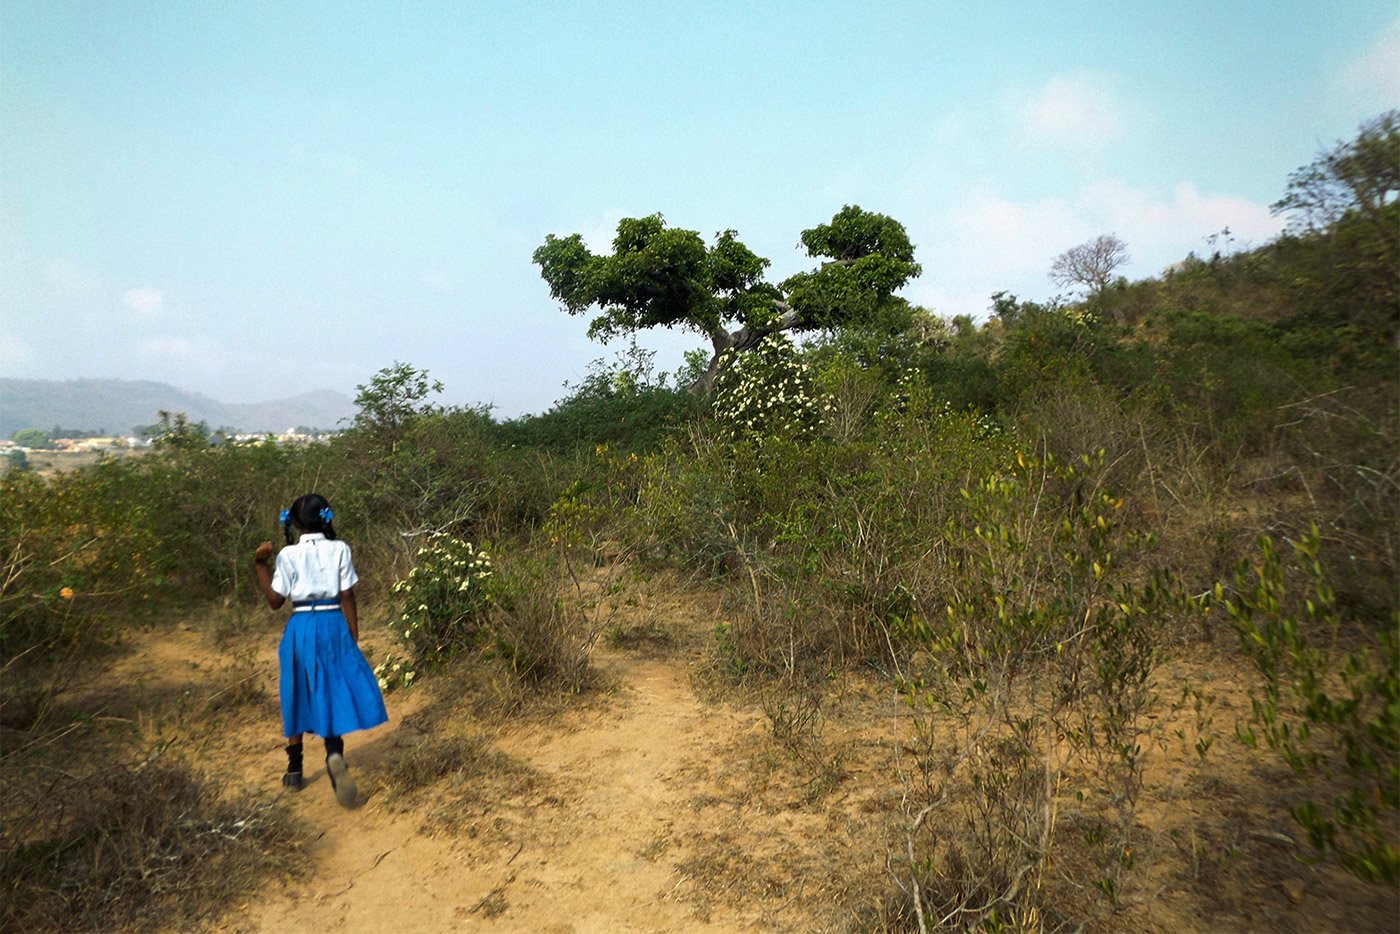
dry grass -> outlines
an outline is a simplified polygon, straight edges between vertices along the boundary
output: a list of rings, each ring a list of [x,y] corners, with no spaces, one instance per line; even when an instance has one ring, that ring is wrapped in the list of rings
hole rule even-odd
[[[204,686],[203,711],[211,716],[245,713],[251,709],[273,709],[275,702],[263,685],[269,680],[269,674],[258,665],[255,649],[249,648],[235,654],[226,664],[220,667]]]
[[[101,768],[80,778],[50,768],[4,769],[0,790],[6,814],[0,842],[0,931],[176,930],[217,919],[271,877],[294,871],[301,844],[298,832],[273,799],[246,793],[224,800],[218,784],[183,763],[156,760],[129,766]]]
[[[506,835],[503,815],[491,813],[503,802],[536,789],[544,779],[540,773],[497,749],[485,736],[437,736],[421,733],[418,742],[393,754],[386,762],[380,775],[389,793],[388,804],[395,808],[419,808],[425,813],[422,830],[476,838],[484,829]]]
[[[155,678],[127,645],[100,655],[7,673],[0,737],[0,931],[177,930],[215,921],[273,878],[297,873],[304,843],[294,822],[274,799],[262,793],[237,792],[206,752],[230,721],[272,705],[265,688],[266,675],[252,648],[202,668],[190,656],[199,637],[172,626],[182,646],[148,662],[169,667]]]
[[[651,655],[663,655],[675,645],[676,635],[655,619],[641,619],[616,623],[606,632],[604,637],[606,644],[613,648]]]
[[[528,775],[530,770],[496,748],[482,735],[467,737],[424,737],[423,741],[399,751],[387,760],[382,772],[383,780],[390,791],[399,796],[410,795],[444,781],[450,781],[453,786],[463,786],[484,778],[520,778]]]
[[[718,905],[740,905],[784,899],[795,893],[799,883],[804,855],[793,843],[777,839],[771,841],[760,851],[755,851],[751,842],[731,833],[711,833],[697,832],[681,842],[687,854],[676,866],[676,871],[689,886],[689,899],[700,919],[708,922],[712,908]]]
[[[674,644],[628,646],[678,659],[709,650],[707,686],[720,703],[751,711],[754,728],[677,775],[695,792],[683,820],[637,842],[636,858],[673,867],[681,883],[668,895],[691,905],[698,919],[745,917],[758,929],[918,930],[905,855],[904,771],[908,766],[911,718],[886,678],[871,670],[804,671],[790,645],[772,655],[775,670],[719,678],[723,646],[712,636],[723,593],[678,584],[642,607],[625,605],[614,624],[643,631],[658,619],[673,630]],[[1170,660],[1161,670],[1141,797],[1131,828],[1135,858],[1116,907],[1085,884],[1096,877],[1111,809],[1096,797],[1095,761],[1084,761],[1059,793],[1053,865],[1034,904],[1037,916],[1001,912],[1006,927],[1187,930],[1216,925],[1284,930],[1388,930],[1394,891],[1368,887],[1330,867],[1304,864],[1308,848],[1286,813],[1303,792],[1290,773],[1231,740],[1235,720],[1247,715],[1249,676],[1223,636],[1203,640],[1173,632]],[[0,760],[0,930],[183,929],[213,922],[301,853],[278,808],[255,795],[227,802],[182,762],[87,775],[90,763],[56,772],[52,764],[131,760],[132,737],[100,724],[66,738],[42,761]],[[486,840],[528,845],[557,831],[551,808],[568,817],[567,788],[494,747],[489,724],[511,718],[515,727],[544,726],[579,699],[512,672],[506,662],[463,655],[413,689],[430,695],[401,726],[379,772],[390,808],[408,812],[424,831],[480,848]],[[86,708],[135,719],[156,717],[191,748],[207,748],[201,737],[271,701],[258,683],[255,659],[238,655],[196,668],[176,651],[180,676],[150,685],[116,678],[82,699]],[[968,818],[987,795],[964,770],[948,777],[949,797],[925,822],[945,848],[924,848],[924,907],[983,895]],[[1194,710],[1173,702],[1183,678],[1209,694],[1215,744],[1203,758],[1190,748],[1203,729]],[[491,918],[509,909],[503,884],[471,907],[473,916]],[[65,705],[45,721],[73,721],[80,711]],[[934,738],[952,739],[954,723],[942,720]],[[1026,789],[1009,789],[1030,805],[1045,803]],[[989,762],[977,778],[1012,772]],[[14,724],[33,720],[16,706]],[[0,733],[6,745],[22,733]],[[1070,800],[1084,788],[1090,800]]]

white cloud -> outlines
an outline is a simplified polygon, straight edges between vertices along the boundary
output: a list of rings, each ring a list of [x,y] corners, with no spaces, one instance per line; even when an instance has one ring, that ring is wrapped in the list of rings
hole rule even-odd
[[[1188,182],[1179,182],[1165,198],[1155,192],[1135,188],[1111,179],[1086,186],[1080,196],[1086,210],[1099,221],[1104,230],[1115,232],[1131,245],[1136,241],[1145,256],[1165,250],[1184,252],[1201,248],[1203,239],[1228,227],[1232,236],[1241,246],[1256,245],[1282,231],[1283,220],[1271,214],[1267,206],[1234,196],[1205,196]]]
[[[1119,137],[1123,132],[1125,121],[1124,110],[1112,86],[1113,80],[1107,76],[1084,72],[1055,76],[1029,97],[1016,103],[1014,109],[1021,132],[1028,142],[1078,149],[1097,149]]]
[[[1375,110],[1400,106],[1400,19],[1396,19],[1385,29],[1371,46],[1347,64],[1342,74],[1341,83],[1345,92],[1352,98],[1358,110]]]
[[[0,334],[0,370],[12,373],[18,372],[36,358],[33,348],[25,341],[12,335]]]
[[[1180,182],[1168,192],[1137,188],[1116,180],[1103,180],[1082,187],[1071,196],[1018,201],[985,192],[969,195],[953,207],[945,222],[929,224],[930,236],[915,236],[925,245],[925,275],[911,287],[910,298],[943,314],[984,314],[991,292],[1007,289],[1025,298],[1044,298],[1053,293],[1047,275],[1054,258],[1068,248],[1104,233],[1114,233],[1127,242],[1131,259],[1123,271],[1131,277],[1152,276],[1192,251],[1206,252],[1205,238],[1228,227],[1237,246],[1258,245],[1282,230],[1282,219],[1270,215],[1267,206],[1230,195],[1205,195],[1189,182]]]
[[[123,303],[130,311],[143,318],[153,318],[158,314],[164,303],[164,297],[161,291],[151,286],[142,286],[125,290],[122,296]]]
[[[1021,202],[994,196],[973,196],[955,209],[950,223],[956,240],[954,254],[958,268],[964,271],[1021,274],[1048,266],[1047,256],[1052,256],[1064,248],[1059,246],[1066,237],[1077,238],[1088,228],[1087,222],[1070,202],[1055,198]]]

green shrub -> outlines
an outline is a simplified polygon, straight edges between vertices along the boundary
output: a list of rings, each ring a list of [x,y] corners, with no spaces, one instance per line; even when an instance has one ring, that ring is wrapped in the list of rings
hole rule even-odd
[[[587,687],[590,679],[590,649],[606,623],[592,612],[597,606],[597,596],[572,582],[560,567],[556,556],[521,555],[512,562],[507,580],[503,582],[501,599],[492,614],[493,638],[486,655],[504,660],[513,676],[533,685],[574,694]]]
[[[149,605],[174,591],[172,576],[183,556],[163,544],[155,527],[149,486],[142,483],[143,469],[126,461],[108,461],[88,470],[58,475],[48,481],[28,472],[10,474],[0,479],[0,569],[0,654],[9,659],[35,646],[50,649],[84,636],[119,610]]]
[[[503,447],[560,453],[602,444],[628,452],[641,452],[655,449],[672,433],[685,425],[698,412],[701,397],[685,389],[683,383],[671,388],[664,374],[657,374],[653,367],[654,353],[633,345],[610,367],[601,360],[593,362],[589,374],[562,399],[544,413],[517,418],[498,425],[493,435]]]
[[[1260,691],[1252,696],[1252,722],[1240,728],[1240,737],[1252,747],[1262,741],[1310,784],[1308,798],[1290,809],[1317,854],[1335,857],[1342,866],[1368,882],[1400,883],[1400,840],[1395,833],[1400,812],[1400,616],[1395,616],[1377,632],[1360,632],[1361,645],[1347,650],[1339,645],[1343,620],[1320,559],[1321,537],[1315,525],[1307,536],[1290,544],[1296,561],[1296,583],[1268,537],[1260,539],[1258,556],[1239,568],[1228,595],[1218,586],[1215,599],[1223,606],[1240,637],[1242,649],[1264,679]]]
[[[1109,912],[1133,883],[1137,804],[1143,785],[1143,755],[1158,700],[1152,679],[1161,661],[1162,634],[1173,612],[1191,607],[1166,579],[1155,575],[1139,582],[1128,556],[1152,542],[1120,521],[1122,500],[1101,485],[1106,465],[1101,455],[1066,464],[1017,454],[1012,462],[959,491],[960,504],[945,528],[947,575],[943,606],[916,600],[892,623],[892,659],[909,706],[915,738],[909,747],[913,761],[904,807],[907,890],[914,896],[913,913],[994,928],[1008,921],[1034,929],[1052,912],[1065,917],[1088,890],[1100,893]],[[1075,826],[1090,832],[1079,838],[1060,817],[1061,801],[1072,787],[1076,802]]]
[[[713,576],[733,564],[734,546],[731,532],[738,515],[732,472],[726,447],[705,430],[694,429],[685,437],[672,440],[641,460],[635,501],[624,512],[625,529],[638,553],[648,560],[669,562]]]

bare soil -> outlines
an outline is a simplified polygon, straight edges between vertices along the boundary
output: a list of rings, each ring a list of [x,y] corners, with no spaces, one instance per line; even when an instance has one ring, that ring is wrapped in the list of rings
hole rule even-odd
[[[42,477],[50,477],[57,473],[68,472],[93,465],[105,458],[116,458],[140,457],[149,452],[148,448],[116,448],[100,452],[82,451],[48,451],[36,450],[28,454],[28,465]]]
[[[651,591],[633,611],[633,637],[601,641],[594,652],[602,688],[578,697],[553,699],[504,716],[456,698],[450,678],[387,695],[391,723],[347,738],[347,761],[360,786],[360,806],[350,811],[336,805],[313,738],[307,744],[307,788],[285,798],[312,838],[304,871],[228,908],[213,929],[239,932],[492,930],[545,932],[865,930],[878,924],[880,906],[898,893],[887,866],[897,834],[903,706],[888,686],[873,675],[835,677],[818,726],[797,741],[779,741],[758,692],[722,685],[707,670],[719,599],[678,587]],[[1096,913],[1088,927],[1098,930],[1395,931],[1395,891],[1363,885],[1337,869],[1311,864],[1287,815],[1288,776],[1232,739],[1233,723],[1249,710],[1242,677],[1225,655],[1195,648],[1168,673],[1213,694],[1216,741],[1203,763],[1177,748],[1155,750],[1140,818],[1147,886],[1117,911]],[[158,727],[229,788],[276,788],[284,765],[276,706],[276,619],[268,615],[265,627],[217,638],[202,620],[139,634],[85,689],[94,697],[135,689],[164,705]],[[454,736],[484,737],[500,758],[465,781],[445,779],[411,791],[397,790],[388,777],[406,751]],[[391,644],[371,611],[364,625],[366,655],[377,660]]]

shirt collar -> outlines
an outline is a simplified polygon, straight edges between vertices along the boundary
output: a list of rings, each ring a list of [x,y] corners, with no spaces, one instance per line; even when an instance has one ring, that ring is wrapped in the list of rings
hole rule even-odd
[[[322,533],[302,533],[299,538],[299,542],[316,541],[325,539],[325,535]]]

